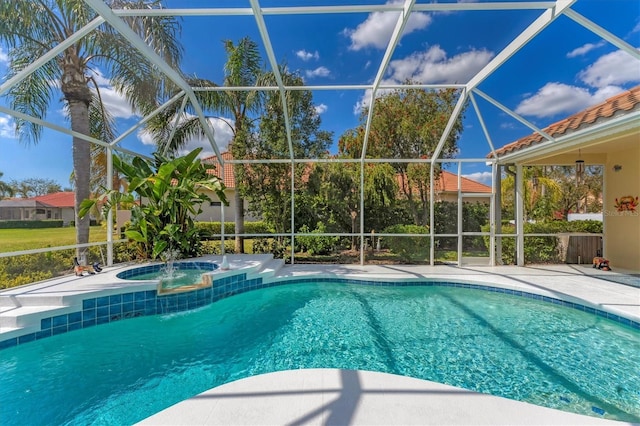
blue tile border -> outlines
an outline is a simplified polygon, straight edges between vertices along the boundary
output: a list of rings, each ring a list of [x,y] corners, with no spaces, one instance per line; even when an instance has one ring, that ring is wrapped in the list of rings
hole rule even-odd
[[[116,277],[122,279],[134,279],[138,276],[158,272],[164,268],[165,268],[165,264],[161,263],[128,269],[117,274]],[[174,269],[179,270],[203,270],[203,272],[208,272],[216,270],[219,266],[212,262],[180,261],[173,264]]]
[[[614,321],[640,331],[640,322],[625,318],[618,315],[580,304],[524,291],[478,284],[443,281],[418,280],[412,281],[384,281],[341,278],[304,277],[265,283],[262,278],[247,279],[245,272],[214,281],[214,287],[202,288],[188,292],[163,295],[158,295],[156,290],[146,290],[85,299],[82,302],[82,310],[40,319],[40,331],[0,341],[0,350],[59,334],[120,320],[137,317],[172,313],[190,310],[205,306],[222,299],[249,291],[283,285],[317,282],[352,284],[370,286],[391,286],[396,287],[419,286],[433,286],[463,288],[499,293],[528,298],[571,308]]]

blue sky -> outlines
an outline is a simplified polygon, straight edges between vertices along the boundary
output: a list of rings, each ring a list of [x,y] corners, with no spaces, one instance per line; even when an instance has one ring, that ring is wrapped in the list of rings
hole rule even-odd
[[[640,62],[565,16],[561,16],[481,84],[479,89],[539,127],[543,127],[640,83]],[[428,83],[465,83],[543,12],[539,10],[473,11],[414,13],[392,57],[384,78],[386,83],[398,83],[408,78]],[[397,17],[395,12],[264,16],[265,21],[277,60],[298,71],[309,85],[367,84],[374,80]],[[182,18],[183,72],[218,82],[222,80],[225,57],[222,40],[229,39],[235,42],[247,35],[260,45],[266,62],[266,54],[253,16],[201,17],[189,16]],[[6,181],[37,177],[52,179],[67,187],[72,168],[70,136],[46,130],[38,145],[25,145],[14,136],[11,116],[0,113],[0,171]],[[640,46],[640,2],[633,0],[578,0],[571,8],[636,48]],[[361,90],[319,90],[313,92],[316,108],[322,119],[322,128],[333,131],[336,142],[344,131],[357,125],[359,108],[368,102],[368,93]],[[476,96],[484,120],[495,146],[500,147],[532,132],[508,115]],[[483,158],[490,150],[473,107],[465,113],[464,131],[459,143],[461,158]],[[118,131],[125,131],[139,119],[108,83],[108,79],[98,74],[104,97],[111,111],[118,119]],[[136,132],[121,143],[127,148],[147,154],[154,150],[145,134]],[[68,127],[62,107],[57,98],[52,101],[46,120]],[[488,168],[479,163],[465,165],[463,174],[486,182]],[[167,7],[211,7],[211,2],[192,0],[167,0]],[[218,121],[215,125],[217,139],[222,151],[231,136],[226,126]],[[264,0],[261,7],[310,5],[306,2]],[[0,77],[7,72],[7,48],[0,45]],[[251,7],[243,2],[220,1],[214,7]],[[318,0],[314,5],[344,4],[343,2]],[[385,4],[384,1],[355,1],[351,4]],[[187,149],[206,145],[204,141],[192,141]],[[6,99],[0,96],[0,104],[7,105]]]

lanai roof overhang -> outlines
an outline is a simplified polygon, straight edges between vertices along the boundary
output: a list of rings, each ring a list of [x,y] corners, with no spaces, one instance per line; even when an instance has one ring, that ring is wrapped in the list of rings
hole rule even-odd
[[[588,163],[601,165],[604,154],[637,146],[640,142],[640,85],[634,88],[612,97],[601,103],[579,112],[567,118],[552,124],[542,131],[551,137],[546,139],[542,134],[534,133],[502,147],[489,155],[497,154],[499,164],[548,165],[573,165],[579,155]]]

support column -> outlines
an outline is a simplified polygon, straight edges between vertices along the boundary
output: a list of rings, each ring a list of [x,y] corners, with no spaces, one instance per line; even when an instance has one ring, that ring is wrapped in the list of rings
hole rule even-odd
[[[114,224],[113,209],[109,209],[107,217],[107,261],[106,259],[107,266],[113,266],[113,232]],[[107,178],[106,180],[107,188],[109,191],[113,190],[113,149],[109,145],[106,149],[107,171]],[[118,228],[118,234],[120,231]],[[116,222],[117,224],[117,217]]]
[[[501,185],[502,167],[496,163],[492,163],[492,172],[493,176],[492,181],[492,190],[493,196],[491,200],[490,235],[490,266],[503,265],[502,256],[502,237],[496,235],[502,234],[501,217]]]
[[[516,266],[524,266],[525,261],[524,258],[524,191],[523,172],[523,168],[521,164],[516,164],[516,195],[515,212],[516,234]]]

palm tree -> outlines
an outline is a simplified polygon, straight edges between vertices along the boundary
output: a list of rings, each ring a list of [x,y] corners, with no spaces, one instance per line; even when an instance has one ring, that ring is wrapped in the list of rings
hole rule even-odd
[[[1,180],[0,181],[0,199],[7,197],[7,196],[10,197],[14,196],[15,192],[14,188],[9,184]],[[3,174],[4,173],[0,172],[0,178],[2,178]]]
[[[230,128],[233,134],[229,149],[235,159],[242,159],[246,157],[246,138],[250,135],[251,121],[250,114],[259,112],[263,102],[263,95],[257,90],[242,90],[238,91],[197,91],[196,95],[203,109],[231,118],[232,122],[222,119]],[[225,67],[225,76],[221,86],[230,87],[262,87],[268,77],[264,71],[257,44],[246,36],[236,44],[229,40],[223,41],[228,58]],[[168,140],[171,129],[166,123],[173,123],[178,110],[168,108],[164,113],[160,114],[148,126],[161,146],[160,150],[174,152],[186,144],[190,137],[204,135],[203,130],[197,117],[193,118],[181,117],[179,127],[175,130],[172,140]],[[242,185],[244,181],[244,169],[242,165],[234,165],[235,191],[234,199],[235,205],[235,232],[241,236],[244,232],[244,200],[242,196]],[[193,78],[187,81],[194,87],[220,87],[215,83],[208,80]],[[244,238],[240,236],[235,239],[235,253],[244,253]]]
[[[78,40],[54,59],[46,63],[11,88],[7,93],[11,108],[19,112],[38,118],[44,117],[59,88],[73,131],[86,135],[95,134],[96,115],[92,111],[105,109],[95,103],[99,92],[93,73],[98,70],[103,71],[117,91],[127,97],[133,108],[145,114],[157,106],[159,91],[167,86],[162,84],[159,72],[117,32],[106,23],[97,28],[88,36]],[[14,0],[0,2],[0,38],[9,48],[9,79],[93,20],[97,14],[81,0]],[[181,27],[174,17],[129,17],[126,22],[168,63],[176,69],[183,50],[176,40]],[[73,155],[75,202],[76,244],[83,244],[89,241],[89,217],[80,218],[78,214],[80,203],[90,197],[91,144],[81,138],[73,137]],[[15,118],[16,132],[23,141],[37,143],[43,131],[38,124]],[[154,9],[162,5],[160,0],[106,0],[111,8]],[[85,259],[87,248],[77,248],[77,257]]]

